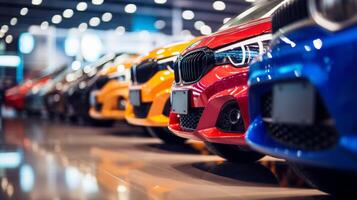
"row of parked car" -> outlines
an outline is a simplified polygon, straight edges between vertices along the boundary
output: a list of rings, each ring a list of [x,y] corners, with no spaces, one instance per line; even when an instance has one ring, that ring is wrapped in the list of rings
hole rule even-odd
[[[130,124],[145,127],[149,133],[159,138],[166,143],[184,143],[186,139],[203,141],[210,151],[230,161],[237,162],[254,162],[267,155],[285,159],[292,165],[295,170],[313,186],[333,194],[349,194],[353,192],[357,167],[357,113],[355,89],[357,69],[354,65],[357,46],[357,1],[327,0],[271,0],[261,2],[224,24],[217,32],[210,35],[156,49],[143,56],[128,54],[110,55],[103,58],[91,66],[76,71],[63,69],[38,80],[26,82],[22,85],[7,91],[6,100],[8,105],[34,112],[45,110],[50,117],[58,116],[74,120],[81,119],[94,125],[109,125],[118,120],[125,120]]]

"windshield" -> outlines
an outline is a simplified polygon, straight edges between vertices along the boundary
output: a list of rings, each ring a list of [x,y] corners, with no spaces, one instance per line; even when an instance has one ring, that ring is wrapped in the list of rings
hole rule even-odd
[[[268,17],[282,4],[283,0],[271,0],[269,1],[265,1],[261,3],[259,3],[248,9],[234,18],[230,20],[222,26],[219,30],[221,30],[234,26],[251,21],[251,20],[263,18]]]

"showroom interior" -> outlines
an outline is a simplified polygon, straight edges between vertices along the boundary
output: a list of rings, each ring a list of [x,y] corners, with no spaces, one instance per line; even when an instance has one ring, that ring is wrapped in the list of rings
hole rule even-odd
[[[0,199],[8,200],[45,199],[115,199],[119,200],[170,199],[319,200],[353,199],[357,172],[357,98],[355,90],[357,83],[356,53],[357,47],[357,0],[0,0]]]

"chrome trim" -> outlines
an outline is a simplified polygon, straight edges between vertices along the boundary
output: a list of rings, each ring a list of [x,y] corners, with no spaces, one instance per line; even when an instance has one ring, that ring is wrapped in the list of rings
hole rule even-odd
[[[331,21],[321,15],[317,9],[316,4],[316,0],[308,0],[308,8],[311,16],[314,21],[320,26],[330,31],[338,31],[344,28],[352,25],[357,22],[357,15],[345,21],[340,23]]]

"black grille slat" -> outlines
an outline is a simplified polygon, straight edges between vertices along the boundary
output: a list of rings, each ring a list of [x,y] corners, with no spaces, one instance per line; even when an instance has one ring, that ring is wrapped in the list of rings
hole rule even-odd
[[[309,15],[307,3],[308,0],[290,0],[292,1],[288,1],[285,3],[274,12],[272,16],[272,29],[273,33],[277,32],[279,29],[291,24],[292,24],[298,21],[303,20],[309,17]]]
[[[151,60],[147,60],[132,68],[131,73],[132,78],[132,82],[143,83],[147,82],[152,76],[160,70],[159,67],[159,66],[156,61]]]
[[[181,114],[179,118],[180,120],[180,125],[182,129],[189,131],[193,131],[196,129],[200,119],[203,112],[204,108],[191,108],[189,113],[185,115],[183,114]]]
[[[176,64],[177,67],[174,68],[175,72],[175,76],[177,76],[181,75],[181,80],[185,83],[190,83],[198,81],[207,71],[211,69],[214,63],[214,56],[211,50],[203,49],[205,50],[199,50],[191,53],[179,59],[178,60]],[[180,77],[175,77],[176,84],[180,81]],[[180,74],[177,72],[180,71]]]

